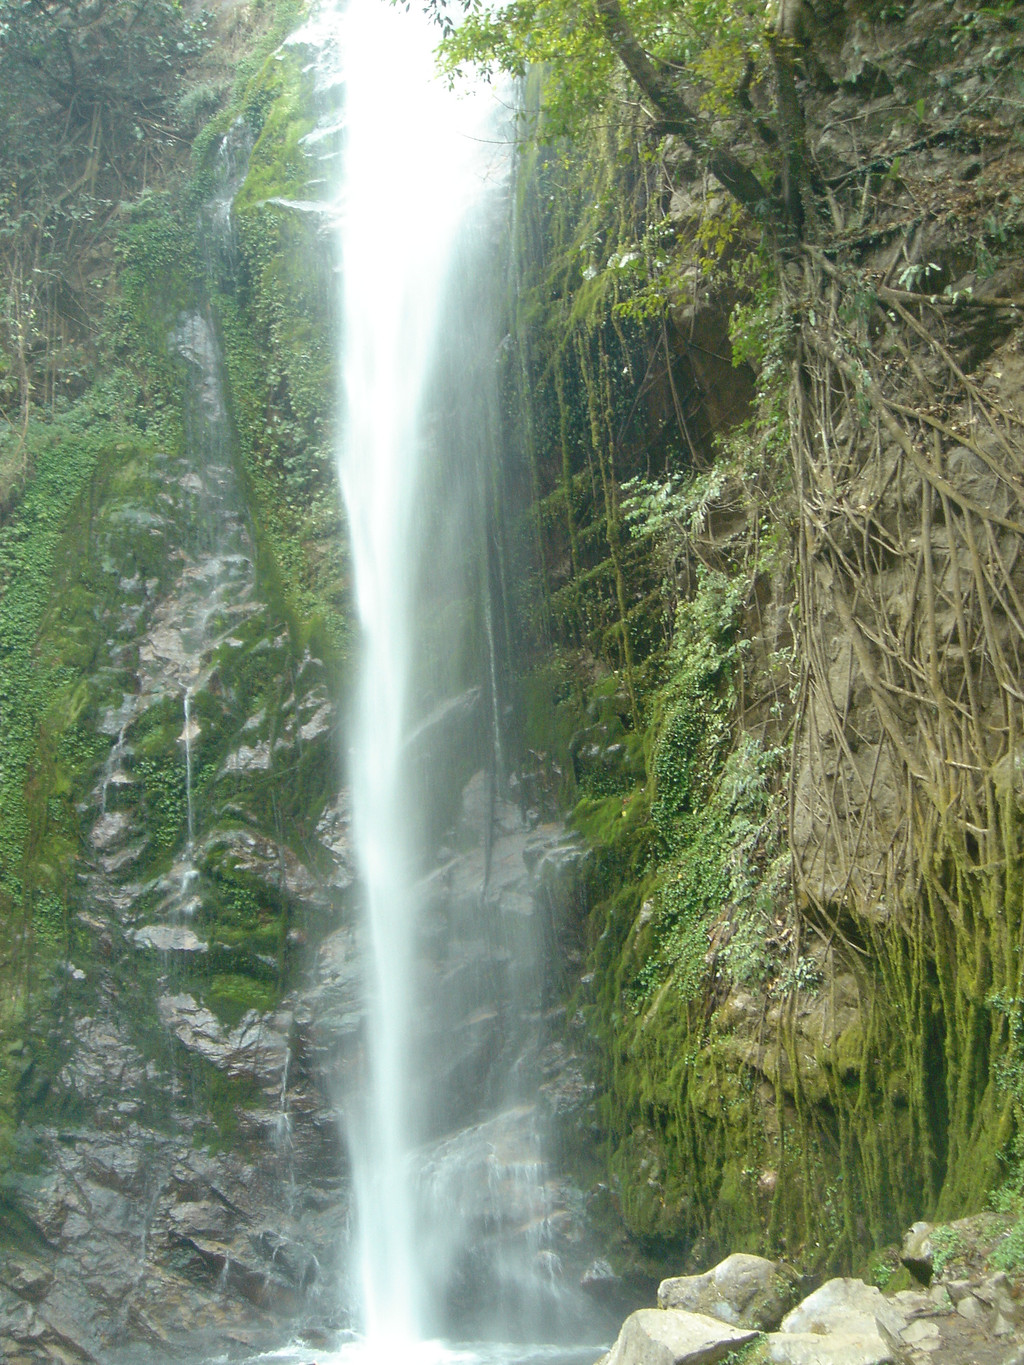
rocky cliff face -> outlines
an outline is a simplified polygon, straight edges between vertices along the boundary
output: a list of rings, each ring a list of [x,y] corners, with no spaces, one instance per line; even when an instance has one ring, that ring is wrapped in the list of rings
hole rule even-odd
[[[83,680],[72,740],[89,748],[72,781],[82,843],[65,854],[67,958],[60,964],[19,1061],[23,1115],[6,1190],[10,1255],[3,1331],[13,1354],[59,1347],[94,1354],[115,1341],[162,1340],[167,1332],[203,1331],[238,1315],[237,1302],[293,1312],[336,1271],[342,1165],[336,1119],[303,1054],[293,983],[306,980],[313,944],[338,919],[351,879],[337,788],[336,699],[324,661],[292,644],[286,624],[260,591],[247,510],[234,454],[217,342],[207,314],[184,314],[170,337],[186,395],[186,439],[177,451],[155,447],[112,461],[93,485],[73,572],[88,583],[84,615],[95,621],[95,651]],[[26,1299],[18,1290],[26,1275],[34,1287]]]
[[[533,447],[554,654],[531,677],[531,739],[595,847],[589,961],[576,990],[582,1028],[569,1043],[591,1058],[611,1153],[611,1199],[643,1249],[705,1265],[715,1253],[770,1244],[834,1266],[853,1264],[927,1209],[963,1213],[1015,1168],[1010,1138],[1020,1118],[1018,1027],[1020,818],[1012,771],[1016,762],[1020,501],[1019,129],[1013,76],[1019,15],[923,5],[818,7],[802,16],[799,79],[810,170],[805,240],[774,249],[671,137],[657,175],[629,157],[639,132],[629,117],[575,146],[568,173],[541,153],[530,166],[540,205],[521,225],[526,250],[521,323],[534,408]],[[601,215],[589,187],[615,184],[617,216]],[[659,327],[646,322],[659,289],[666,304]]]
[[[250,353],[254,334],[277,346],[310,321],[305,293],[280,294],[279,274],[321,279],[315,217],[284,199],[316,166],[293,146],[306,117],[299,57],[287,51],[256,79],[263,130],[235,121],[211,145],[190,227],[143,210],[134,225],[138,295],[161,385],[90,447],[91,462],[57,509],[37,610],[24,631],[25,677],[40,654],[53,660],[51,698],[33,694],[22,747],[28,775],[8,773],[7,808],[22,811],[28,840],[6,847],[8,882],[22,868],[25,920],[8,968],[19,989],[5,1036],[14,1130],[4,1163],[0,1225],[0,1350],[9,1360],[110,1359],[117,1351],[253,1348],[299,1329],[321,1338],[348,1324],[350,1206],[343,1120],[365,1064],[365,951],[344,770],[348,627],[338,531],[339,512],[319,441],[330,420],[310,402],[310,356],[329,349],[328,307],[319,299],[321,335],[277,365]],[[574,1285],[588,1253],[574,1192],[547,1161],[547,1128],[564,1086],[555,964],[571,950],[584,854],[581,841],[473,766],[488,754],[480,688],[440,702],[409,746],[409,781],[430,788],[438,828],[421,886],[421,1075],[429,1121],[420,1158],[420,1185],[460,1234],[425,1254],[454,1330],[484,1332],[499,1323],[566,1331]],[[16,546],[34,543],[31,499],[6,526],[9,615],[26,580]],[[170,278],[151,272],[172,245]]]
[[[4,1186],[6,1247],[0,1337],[8,1359],[102,1358],[115,1344],[248,1341],[297,1321],[327,1331],[344,1323],[348,1206],[341,1113],[360,1069],[364,1041],[363,954],[339,755],[337,679],[321,657],[297,645],[261,586],[231,432],[218,345],[208,314],[185,314],[171,334],[188,400],[183,449],[136,451],[93,485],[78,569],[89,575],[88,612],[98,631],[74,726],[89,755],[75,772],[73,798],[82,841],[65,856],[68,956],[56,964],[30,1038],[14,1048],[23,1116]],[[441,1137],[423,1153],[423,1176],[461,1227],[463,1265],[436,1267],[438,1292],[452,1294],[452,1312],[482,1327],[496,1314],[529,1313],[556,1257],[581,1236],[543,1158],[544,1111],[532,1083],[552,1001],[547,973],[523,983],[523,968],[556,953],[560,926],[573,906],[582,850],[560,825],[528,820],[479,772],[464,789],[458,821],[424,883],[425,1058],[441,1055],[446,1074],[424,1070],[424,1085],[457,1100],[431,1126]],[[480,710],[471,697],[420,738],[424,763]]]
[[[508,515],[507,539],[536,547],[542,572],[495,562],[509,624],[527,626],[509,728],[519,767],[516,790],[497,790],[482,766],[479,693],[440,698],[411,763],[442,757],[452,781],[423,883],[423,1014],[442,1078],[461,1098],[424,1139],[421,1178],[462,1229],[463,1255],[435,1268],[454,1323],[485,1332],[492,1318],[579,1322],[561,1293],[592,1259],[586,1286],[619,1306],[650,1269],[705,1269],[718,1252],[775,1247],[814,1267],[854,1265],[917,1217],[967,1212],[1014,1166],[1020,1114],[1020,423],[1019,15],[926,4],[816,13],[802,80],[823,228],[769,288],[756,225],[740,220],[671,139],[655,176],[631,114],[563,153],[523,153],[516,313],[502,360],[508,413],[520,412],[505,475],[536,494],[525,528]],[[0,531],[2,1032],[0,1346],[12,1360],[108,1357],[116,1344],[266,1340],[284,1322],[325,1333],[345,1322],[346,1163],[339,1110],[364,1053],[359,889],[349,843],[341,718],[351,658],[347,571],[330,455],[330,281],[305,147],[316,95],[294,45],[248,73],[196,140],[197,168],[186,191],[141,191],[87,261],[86,283],[107,280],[109,373],[82,377],[82,336],[39,382],[22,490],[8,498]]]

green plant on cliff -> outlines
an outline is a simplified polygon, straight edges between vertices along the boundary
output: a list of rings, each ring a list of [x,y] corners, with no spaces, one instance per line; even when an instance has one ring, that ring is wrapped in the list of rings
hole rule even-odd
[[[695,153],[741,207],[785,238],[799,233],[805,216],[802,198],[805,175],[802,120],[796,86],[794,54],[803,18],[800,5],[789,2],[773,7],[766,24],[757,7],[714,3],[667,5],[657,0],[546,0],[542,3],[474,7],[441,46],[450,72],[470,63],[522,75],[530,64],[551,63],[543,110],[548,133],[575,131],[606,112],[618,97],[618,75],[624,69],[662,132],[670,132]],[[772,105],[773,137],[763,136],[752,149],[748,141],[765,127],[750,98],[753,84]],[[762,168],[766,159],[780,177],[778,192],[767,182]]]
[[[257,526],[264,570],[279,581],[295,629],[318,636],[318,646],[343,657],[349,647],[348,606],[344,593],[344,547],[333,458],[333,342],[336,332],[332,264],[314,215],[304,212],[299,205],[315,196],[313,164],[302,140],[313,127],[311,83],[298,48],[284,48],[239,80],[230,108],[238,111],[254,140],[245,176],[233,205],[238,257],[233,278],[215,280],[215,306],[224,346],[232,409],[252,498],[258,510]],[[227,131],[229,121],[221,114],[197,139],[194,195],[208,182],[215,140]]]
[[[554,390],[532,434],[551,623],[576,672],[584,712],[594,672],[613,671],[629,694],[633,737],[648,755],[652,789],[584,799],[578,816],[599,844],[592,923],[608,1140],[630,1226],[662,1237],[744,1225],[731,1151],[745,1143],[776,1172],[770,1210],[748,1198],[747,1218],[809,1248],[815,1207],[832,1208],[836,1264],[894,1236],[901,1221],[978,1206],[1012,1151],[1020,1109],[991,1064],[1014,1054],[1009,1022],[985,997],[1019,993],[1024,846],[1019,793],[1024,582],[1009,547],[1024,531],[1020,490],[1024,433],[1005,373],[1018,301],[1012,254],[1022,240],[1005,188],[1018,177],[1011,54],[1021,55],[1020,19],[997,13],[875,13],[873,36],[850,6],[834,9],[827,33],[809,5],[779,4],[763,19],[742,7],[551,0],[540,5],[481,8],[445,43],[450,69],[475,61],[521,71],[537,56],[552,69],[534,126],[543,138],[573,132],[573,149],[528,153],[544,206],[530,246],[545,241],[551,268],[520,320],[533,351],[534,393]],[[774,767],[775,828],[760,870],[771,891],[725,942],[697,931],[700,903],[728,897],[713,871],[715,785],[699,812],[658,804],[657,763],[669,794],[717,752],[715,717],[665,705],[662,692],[681,665],[665,648],[702,565],[746,584],[752,654],[735,669],[737,696],[719,758],[746,726],[786,752]],[[689,982],[720,963],[764,992],[761,1039],[741,1041],[717,1022],[736,1015],[722,992],[691,1012],[673,989],[672,955]],[[999,52],[977,98],[986,169],[966,189],[924,149],[942,139],[966,147],[965,53]],[[809,1044],[792,1001],[814,986],[824,944],[829,965],[814,1009],[829,1013],[835,979],[848,982],[854,1020],[833,1052]],[[749,425],[706,419],[726,315],[733,356],[751,377]],[[929,54],[906,90],[866,104],[838,51],[868,51],[876,90],[900,88],[917,25],[929,23]],[[687,912],[662,911],[666,829],[683,850],[701,846],[700,873],[678,883]],[[958,204],[933,231],[904,235],[923,187]],[[691,1201],[671,1185],[673,1165],[701,1153],[709,1168]],[[552,183],[556,166],[579,185],[599,185],[588,212]],[[634,439],[629,413],[650,412],[646,441]],[[857,113],[858,137],[840,145],[834,130]],[[622,1009],[622,993],[639,981],[637,1013]],[[775,957],[767,966],[756,949],[761,930]],[[605,157],[608,179],[581,167]]]
[[[202,56],[207,18],[169,0],[102,0],[91,6],[60,3],[31,5],[5,0],[0,8],[0,189],[0,340],[10,363],[0,381],[0,414],[8,440],[0,440],[0,510],[15,497],[31,470],[30,423],[37,409],[53,409],[63,390],[81,386],[83,364],[96,357],[92,339],[104,301],[90,253],[102,239],[115,207],[140,182],[145,185],[154,145],[170,148],[173,129],[166,123],[182,70]]]
[[[300,166],[296,141],[307,115],[294,82],[277,80],[267,58],[300,14],[288,1],[217,19],[218,39],[241,56],[229,80],[224,57],[206,46],[206,18],[172,4],[136,5],[104,2],[86,7],[0,5],[0,111],[8,116],[0,164],[0,338],[6,345],[0,368],[0,894],[0,1160],[14,1118],[36,1119],[61,1062],[53,1043],[56,1011],[93,1008],[103,949],[92,908],[81,919],[81,862],[101,762],[111,749],[100,720],[137,681],[106,637],[111,611],[121,611],[121,574],[160,594],[178,568],[156,526],[166,524],[165,461],[183,451],[182,373],[168,336],[209,285],[197,230],[197,208],[212,181],[207,152],[240,112],[252,117],[254,130],[286,128],[289,165]],[[257,445],[276,480],[249,501],[260,545],[261,585],[273,603],[259,630],[276,642],[281,674],[267,668],[266,644],[244,624],[216,667],[233,701],[244,705],[250,684],[271,709],[315,686],[317,662],[292,656],[278,609],[285,604],[297,644],[327,635],[317,616],[345,623],[338,594],[337,508],[321,431],[314,432],[333,396],[324,368],[331,327],[312,285],[304,298],[289,279],[275,287],[284,321],[273,339],[283,364],[269,374],[258,349],[245,351],[239,373],[245,419],[272,394],[272,413]],[[213,897],[209,989],[228,1014],[269,1004],[279,992],[267,955],[283,962],[288,905],[247,892]],[[215,705],[206,709],[194,776],[196,802],[251,801],[255,819],[305,832],[333,777],[324,745],[307,744],[286,775],[225,778],[219,768],[233,737]],[[137,772],[109,795],[113,812],[139,807],[153,822],[138,867],[156,877],[180,848],[186,819],[179,702],[176,697],[137,730]],[[210,112],[189,184],[183,182],[183,138]],[[236,330],[259,338],[259,305],[242,299]],[[152,888],[139,896],[138,913],[159,910]],[[264,240],[268,257],[297,243]],[[273,180],[273,136],[262,161]],[[268,524],[278,502],[284,531]],[[150,979],[137,954],[134,971]]]
[[[61,420],[44,429],[29,427],[27,441],[34,473],[14,514],[0,529],[0,713],[4,736],[0,761],[0,965],[5,1003],[0,1023],[0,1044],[6,1047],[24,1039],[32,1024],[30,1002],[45,982],[52,965],[68,952],[71,940],[69,867],[79,848],[80,818],[75,808],[82,773],[90,773],[97,757],[96,735],[79,724],[88,700],[86,681],[95,662],[98,630],[83,538],[88,536],[91,485],[100,466],[123,458],[143,437],[130,425],[134,387],[128,374],[115,373]],[[0,1091],[0,1145],[16,1111],[13,1088],[17,1075],[7,1066]]]

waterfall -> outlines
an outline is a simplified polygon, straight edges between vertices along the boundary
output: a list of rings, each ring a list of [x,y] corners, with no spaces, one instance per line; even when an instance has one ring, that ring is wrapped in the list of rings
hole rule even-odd
[[[425,1284],[419,1257],[411,1154],[424,1126],[418,1106],[415,950],[423,825],[414,789],[413,729],[423,718],[422,692],[428,691],[416,642],[425,606],[419,569],[426,555],[434,579],[445,575],[442,546],[422,544],[425,454],[444,444],[447,434],[428,408],[455,254],[466,218],[487,192],[493,102],[484,94],[458,100],[434,78],[432,50],[437,34],[415,8],[405,12],[379,0],[351,0],[343,21],[345,127],[339,209],[342,290],[340,479],[348,518],[362,650],[351,762],[355,838],[366,900],[368,1028],[367,1084],[358,1115],[346,1115],[359,1231],[359,1270],[366,1339],[373,1348],[402,1349],[422,1341],[428,1329]],[[457,498],[453,496],[446,536],[459,538]]]

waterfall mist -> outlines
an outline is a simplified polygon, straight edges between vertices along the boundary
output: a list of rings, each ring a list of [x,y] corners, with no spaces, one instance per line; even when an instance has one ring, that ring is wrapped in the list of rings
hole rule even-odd
[[[339,192],[342,418],[339,467],[348,524],[362,644],[350,763],[355,841],[365,898],[367,1023],[364,1085],[343,1101],[355,1196],[362,1328],[372,1346],[408,1346],[444,1329],[426,1262],[429,1248],[445,1240],[449,1212],[425,1202],[414,1168],[413,1152],[452,1120],[458,1099],[441,1088],[423,1016],[439,983],[424,980],[421,919],[431,845],[453,813],[459,775],[469,776],[483,731],[480,662],[487,634],[478,628],[483,596],[482,482],[492,447],[495,342],[491,278],[473,244],[473,226],[501,182],[504,159],[494,151],[495,103],[486,90],[456,99],[433,75],[434,34],[425,17],[372,0],[352,0],[340,21],[345,111]]]

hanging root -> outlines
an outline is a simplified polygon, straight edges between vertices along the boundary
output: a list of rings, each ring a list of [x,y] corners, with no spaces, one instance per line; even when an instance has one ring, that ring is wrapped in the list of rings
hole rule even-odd
[[[863,1072],[895,1067],[911,1078],[908,1097],[917,1131],[927,1139],[930,1194],[951,1205],[981,1194],[995,1176],[993,1133],[1005,1135],[1007,1098],[993,1081],[991,1061],[1005,1026],[991,999],[1016,1001],[1021,991],[1021,805],[1024,801],[1024,419],[1011,402],[998,400],[957,357],[958,333],[984,319],[992,350],[1016,319],[1016,300],[986,301],[964,314],[947,300],[869,284],[860,272],[845,272],[811,247],[798,291],[790,278],[788,305],[801,320],[790,400],[791,436],[799,502],[797,585],[804,677],[796,724],[791,829],[799,901],[813,921],[856,923],[870,945],[875,985],[906,1032],[905,1042],[864,1048]]]

